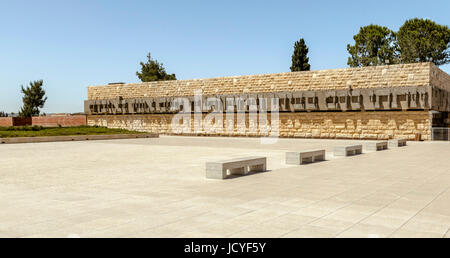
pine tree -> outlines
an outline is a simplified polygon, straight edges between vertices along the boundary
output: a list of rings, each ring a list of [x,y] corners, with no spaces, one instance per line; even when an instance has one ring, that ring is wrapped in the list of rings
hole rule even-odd
[[[144,82],[159,81],[172,80],[176,80],[176,75],[174,74],[167,74],[167,73],[164,68],[162,63],[160,63],[156,60],[151,59],[151,54],[149,53],[147,57],[148,59],[147,63],[140,62],[141,68],[141,72],[136,72],[136,74],[141,81]]]
[[[309,50],[305,43],[305,41],[302,37],[299,41],[295,42],[294,48],[294,52],[292,56],[292,61],[291,72],[302,71],[309,71],[310,69],[309,59],[307,55],[308,55]]]
[[[42,89],[43,83],[43,79],[38,81],[30,82],[30,84],[26,89],[22,84],[21,90],[24,95],[22,99],[23,101],[23,105],[19,113],[19,117],[27,117],[38,116],[40,113],[40,108],[43,108],[47,98],[45,95],[45,90]]]
[[[359,33],[354,36],[355,45],[347,45],[347,49],[351,57],[348,58],[348,65],[351,67],[361,67],[382,65],[399,63],[396,47],[396,40],[395,33],[388,28],[377,25],[368,25],[370,26],[361,27]]]
[[[431,20],[415,18],[416,19],[407,20],[403,26],[399,30],[397,34],[399,47],[401,58],[403,63],[428,62],[433,62],[437,65],[442,65],[450,63],[450,30],[448,26],[440,25]]]

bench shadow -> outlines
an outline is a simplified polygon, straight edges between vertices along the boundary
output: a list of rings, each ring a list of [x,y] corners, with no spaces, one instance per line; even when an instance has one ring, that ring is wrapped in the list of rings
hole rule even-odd
[[[248,174],[244,175],[233,174],[227,175],[227,177],[223,180],[229,180],[245,177],[254,175],[258,174],[269,173],[267,172],[271,172],[274,170],[268,170],[264,171],[250,172]]]
[[[322,161],[317,161],[305,163],[298,165],[299,166],[306,166],[315,164],[320,163],[326,162],[330,160],[320,160]]]

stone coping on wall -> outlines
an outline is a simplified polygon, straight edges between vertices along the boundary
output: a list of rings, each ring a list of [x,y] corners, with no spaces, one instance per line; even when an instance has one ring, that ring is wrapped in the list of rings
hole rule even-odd
[[[160,134],[148,133],[144,133],[142,134],[123,134],[101,135],[86,135],[64,136],[57,136],[35,137],[20,137],[4,138],[0,138],[0,144],[7,144],[28,143],[33,143],[52,142],[75,141],[81,141],[104,140],[124,139],[145,138],[158,138]]]
[[[295,72],[225,77],[216,78],[185,80],[122,84],[93,86],[88,86],[88,100],[94,100],[122,98],[133,98],[187,96],[194,96],[196,91],[201,91],[205,95],[220,95],[277,92],[308,91],[321,91],[351,89],[362,89],[430,86],[433,81],[437,87],[448,90],[449,76],[431,63],[415,63],[398,65],[363,67],[365,68],[349,68],[326,70]]]

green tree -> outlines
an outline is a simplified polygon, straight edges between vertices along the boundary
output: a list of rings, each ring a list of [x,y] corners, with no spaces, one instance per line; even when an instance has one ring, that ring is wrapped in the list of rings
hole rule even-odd
[[[309,71],[310,67],[308,55],[309,50],[303,38],[302,37],[299,41],[295,42],[294,47],[294,52],[292,56],[292,66],[290,67],[291,71],[291,72],[302,71]]]
[[[30,85],[25,88],[22,84],[21,90],[24,95],[22,99],[23,101],[23,105],[19,113],[19,117],[27,117],[38,116],[40,113],[40,108],[43,108],[47,98],[45,95],[45,90],[43,90],[43,80],[38,81],[30,82]]]
[[[450,63],[450,29],[446,26],[440,25],[431,20],[415,18],[416,19],[407,20],[403,26],[399,30],[397,34],[400,56],[403,63],[428,62],[433,62],[437,65],[441,65]]]
[[[144,82],[159,81],[172,80],[176,80],[176,75],[174,74],[167,74],[167,73],[164,68],[162,63],[160,63],[156,60],[151,59],[151,54],[149,53],[147,57],[148,59],[146,63],[140,62],[141,68],[141,72],[136,72],[136,74],[141,81]]]
[[[4,112],[5,111],[0,111],[0,117],[8,117],[9,116],[8,113]]]
[[[348,44],[347,49],[350,55],[348,59],[348,65],[351,67],[360,67],[381,65],[397,63],[398,61],[398,55],[396,49],[396,36],[394,32],[388,28],[372,24],[372,25],[361,27],[359,33],[354,36],[355,45]]]

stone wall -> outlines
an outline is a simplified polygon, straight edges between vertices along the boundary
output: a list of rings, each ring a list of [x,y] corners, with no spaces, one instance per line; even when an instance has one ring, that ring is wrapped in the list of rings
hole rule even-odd
[[[422,140],[430,140],[431,130],[431,114],[427,111],[379,111],[375,112],[321,112],[279,113],[279,133],[280,137],[313,138],[344,139],[376,139],[407,138],[411,140],[416,139],[416,135],[420,134]],[[191,132],[177,132],[178,128],[172,128],[171,124],[174,117],[174,114],[125,115],[112,115],[88,116],[88,125],[106,126],[110,128],[118,128],[164,134],[198,135],[209,136],[267,136],[271,132],[267,131],[262,133],[259,129],[256,132],[249,129],[248,116],[248,112],[246,115],[247,122],[245,127],[237,126],[236,113],[235,115],[233,130],[227,130],[225,125],[229,124],[225,116],[221,123],[222,132],[207,132],[204,130],[197,132],[195,130],[195,121],[193,115],[191,115]],[[177,127],[181,123],[174,123]],[[270,128],[270,115],[268,118]]]
[[[227,99],[264,99],[279,98],[281,102],[288,100],[292,105],[283,109],[284,104],[280,104],[280,111],[290,111],[294,112],[309,111],[342,111],[401,110],[433,110],[443,112],[450,112],[450,76],[431,63],[416,63],[410,64],[313,71],[217,78],[196,80],[169,81],[88,87],[88,99],[85,103],[85,114],[95,115],[171,113],[178,113],[172,102],[180,97],[186,97],[191,103],[195,99],[194,95],[203,97],[203,104],[209,98],[221,98],[223,108]],[[202,112],[211,112],[205,105]]]
[[[189,116],[207,116],[211,113],[230,112],[237,116],[242,113],[258,110],[262,112],[279,110],[280,133],[280,137],[364,139],[416,138],[419,133],[423,140],[429,140],[431,136],[432,116],[430,111],[450,112],[450,76],[431,63],[416,63],[396,65],[284,73],[173,81],[163,81],[143,83],[121,84],[88,87],[88,98],[85,102],[85,112],[88,116],[88,124],[167,134],[178,134],[178,128],[172,128],[172,119],[178,111],[195,112]],[[233,129],[225,130],[230,121],[224,120],[218,124],[219,131],[198,131],[188,128],[181,134],[188,135],[250,136],[267,136],[270,125],[249,131],[250,125],[242,126],[235,123]],[[194,128],[198,121],[194,119],[190,126]],[[279,100],[279,103],[267,104],[272,100]],[[177,121],[173,126],[181,127]]]
[[[121,84],[101,86],[94,86],[88,87],[88,100],[99,100],[123,98],[145,98],[193,96],[196,90],[201,90],[203,95],[219,95],[236,94],[278,92],[311,91],[387,88],[398,87],[413,87],[430,86],[430,78],[433,65],[429,63],[415,63],[398,65],[366,67],[362,68],[350,68],[326,70],[254,75],[203,79],[152,82],[144,83]],[[434,67],[437,73],[438,69]]]
[[[445,91],[450,92],[450,75],[438,68],[433,64],[431,64],[431,69],[430,74],[431,72],[430,79],[430,85],[431,85]]]

